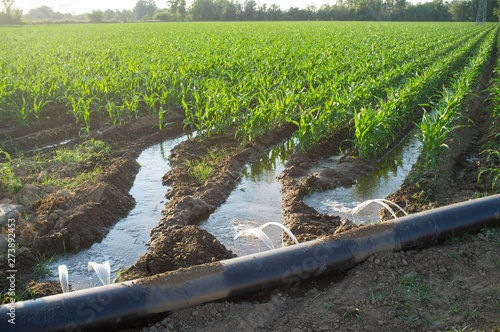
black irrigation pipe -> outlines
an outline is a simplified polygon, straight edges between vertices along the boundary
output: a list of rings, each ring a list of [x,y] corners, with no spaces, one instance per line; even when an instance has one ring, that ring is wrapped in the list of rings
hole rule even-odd
[[[428,246],[465,232],[476,231],[484,227],[493,227],[500,224],[500,194],[403,217],[391,222],[385,222],[363,227],[335,236],[265,252],[194,267],[127,282],[50,296],[0,307],[0,331],[105,331],[129,327],[133,325],[142,324],[165,313],[208,302],[256,292],[264,292],[281,285],[292,285],[309,278],[327,273],[342,272],[363,261],[376,252],[407,250]],[[14,317],[15,325],[10,323]]]

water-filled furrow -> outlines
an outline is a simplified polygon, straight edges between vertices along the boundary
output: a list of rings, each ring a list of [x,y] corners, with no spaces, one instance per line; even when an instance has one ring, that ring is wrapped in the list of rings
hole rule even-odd
[[[400,187],[416,161],[419,155],[421,143],[417,135],[417,128],[410,132],[396,147],[384,156],[381,159],[376,165],[377,169],[370,172],[359,178],[357,182],[350,188],[338,187],[334,189],[321,192],[315,192],[303,199],[303,202],[314,208],[321,213],[335,214],[349,219],[359,224],[370,224],[379,220],[380,205],[376,204],[370,204],[356,215],[352,215],[352,211],[358,204],[367,200],[383,198],[394,192]]]
[[[63,256],[56,256],[51,264],[51,280],[58,280],[58,265],[66,264],[69,274],[69,283],[76,289],[84,289],[101,283],[94,272],[88,272],[88,262],[100,262],[109,261],[111,269],[111,279],[114,279],[121,268],[125,268],[135,263],[140,256],[148,251],[146,244],[149,240],[150,231],[157,223],[161,216],[161,212],[164,206],[165,200],[164,194],[170,188],[162,185],[161,178],[170,168],[168,158],[173,148],[183,141],[189,139],[188,134],[178,138],[168,140],[145,149],[140,155],[137,160],[141,166],[130,192],[135,199],[136,205],[129,215],[118,222],[115,226],[111,228],[107,236],[99,243],[95,243],[92,247],[73,254],[69,253]]]
[[[241,174],[241,180],[224,203],[205,220],[199,222],[198,226],[206,230],[212,234],[229,249],[238,255],[245,255],[269,249],[259,240],[247,237],[243,237],[233,240],[239,231],[260,226],[268,222],[277,222],[282,224],[280,184],[276,177],[284,170],[285,163],[293,153],[293,142],[288,140],[277,145],[258,156],[257,160],[247,164]],[[282,230],[278,227],[267,227],[265,232],[271,239],[276,246],[280,246]]]
[[[49,149],[56,146],[61,147],[62,147],[74,141],[74,139],[66,139],[57,143],[49,144],[40,146],[30,150],[27,152],[37,152]]]

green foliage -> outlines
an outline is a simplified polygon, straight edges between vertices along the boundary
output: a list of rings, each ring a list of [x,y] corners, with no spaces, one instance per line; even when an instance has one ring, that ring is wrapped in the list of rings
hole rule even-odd
[[[191,177],[195,180],[200,183],[204,183],[210,176],[214,168],[204,160],[200,160],[196,161],[186,161],[186,164],[190,169],[189,173]]]
[[[87,19],[91,22],[99,23],[103,21],[105,17],[105,13],[101,10],[92,10],[92,12],[87,14]]]
[[[484,44],[480,50],[476,58],[473,59],[470,64],[464,68],[460,74],[455,76],[449,87],[444,89],[441,97],[438,102],[434,104],[430,114],[425,113],[423,119],[419,125],[421,132],[422,149],[427,167],[435,167],[437,158],[441,156],[444,149],[448,149],[445,141],[453,131],[460,126],[458,122],[462,117],[461,113],[463,106],[463,101],[477,83],[477,78],[481,71],[490,54],[491,48],[488,44]]]
[[[154,15],[153,19],[165,22],[170,22],[181,21],[182,19],[182,17],[180,15],[166,11],[162,12],[159,12]]]
[[[492,104],[491,111],[491,117],[492,121],[491,130],[493,136],[490,142],[486,143],[482,148],[480,154],[482,156],[486,156],[485,168],[481,170],[478,176],[478,180],[484,175],[490,179],[492,184],[492,189],[496,192],[500,191],[500,78],[494,78],[490,87],[490,99]],[[500,63],[498,63],[495,71],[497,75],[500,73]]]
[[[4,6],[4,11],[0,11],[0,25],[16,25],[21,24],[21,19],[23,12],[21,9],[12,7],[14,2],[13,0],[2,0],[2,2]]]
[[[489,143],[486,145],[488,148],[482,150],[481,154],[486,155],[486,162],[487,168],[480,171],[478,176],[478,180],[482,174],[487,174],[491,179],[492,185],[492,189],[500,190],[500,144],[494,143]]]
[[[190,170],[189,171],[190,176],[196,181],[200,183],[204,183],[208,179],[218,163],[227,155],[225,149],[216,146],[209,150],[208,149],[206,156],[202,159],[197,160],[193,161],[186,161],[186,166],[188,166]]]
[[[2,189],[2,186],[6,186],[7,191],[15,195],[23,186],[22,182],[17,178],[14,172],[13,165],[14,161],[13,161],[8,153],[0,149],[0,154],[4,154],[7,158],[7,162],[0,164],[0,189]]]
[[[380,100],[375,108],[371,105],[354,110],[355,145],[361,158],[374,157],[386,150],[387,146],[394,141],[398,133],[408,122],[419,104],[425,104],[435,93],[439,86],[443,84],[449,75],[466,63],[469,55],[474,53],[479,44],[480,50],[470,63],[456,78],[449,89],[444,89],[443,96],[435,106],[430,115],[425,114],[422,123],[420,124],[424,146],[423,150],[432,163],[444,147],[444,140],[449,132],[454,128],[455,121],[459,118],[459,107],[483,66],[492,50],[495,29],[490,30],[484,30],[474,38],[470,39],[459,47],[450,48],[439,61],[431,62],[418,73],[420,67],[413,67],[411,71],[417,70],[417,74],[407,80],[405,84],[387,91],[387,98]],[[444,48],[436,47],[434,52],[438,52]]]
[[[43,177],[39,182],[44,186],[53,186],[57,188],[70,188],[68,189],[76,188],[85,182],[89,182],[94,185],[97,177],[102,173],[102,167],[98,163],[91,172],[79,172],[72,178],[61,178],[54,176],[47,177],[47,176]]]
[[[10,303],[11,299],[12,299],[16,302],[18,302],[33,299],[35,298],[35,294],[36,292],[35,290],[26,289],[18,295],[17,293],[15,296],[4,295],[4,303]]]
[[[109,144],[105,142],[97,140],[93,139],[86,141],[82,144],[77,145],[71,149],[62,149],[56,150],[54,156],[53,161],[61,163],[76,162],[86,162],[93,158],[100,160],[105,160],[111,156],[111,148]]]
[[[0,49],[0,66],[2,73],[0,84],[0,119],[17,119],[18,126],[27,126],[53,115],[53,109],[65,109],[81,128],[81,133],[88,135],[96,120],[116,125],[146,114],[157,114],[160,130],[163,124],[163,112],[170,110],[185,111],[185,125],[197,129],[201,137],[218,134],[234,128],[238,137],[245,141],[250,141],[288,122],[296,123],[298,129],[294,136],[299,139],[298,147],[303,151],[313,148],[322,137],[328,137],[340,127],[355,123],[355,144],[361,157],[376,156],[388,146],[419,104],[427,103],[449,76],[464,66],[476,48],[491,45],[496,25],[473,26],[469,24],[393,23],[387,26],[368,22],[268,22],[255,24],[231,22],[233,23],[104,25],[20,27],[24,37],[19,40],[19,29],[5,28],[2,35],[5,47]],[[153,3],[141,0],[137,2],[136,19],[154,15],[146,10]],[[169,14],[182,15],[179,1]]]
[[[34,258],[35,262],[34,270],[33,271],[33,275],[35,278],[39,278],[44,276],[50,273],[50,265],[54,256],[54,254],[51,258],[46,258],[45,254],[41,253],[37,251],[37,252]]]
[[[430,284],[421,279],[415,272],[412,272],[395,279],[397,287],[401,293],[401,295],[395,303],[393,309],[397,317],[400,317],[406,320],[414,320],[419,317],[425,318],[426,314],[422,312],[422,304],[426,303],[429,298],[436,296]]]

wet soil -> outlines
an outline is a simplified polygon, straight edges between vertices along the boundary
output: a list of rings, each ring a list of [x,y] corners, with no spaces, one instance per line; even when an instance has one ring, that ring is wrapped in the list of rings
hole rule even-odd
[[[491,186],[491,180],[485,176],[479,177],[479,172],[488,167],[487,154],[480,153],[488,143],[499,143],[499,137],[495,137],[495,131],[498,126],[493,124],[490,110],[492,106],[489,93],[487,89],[493,77],[493,61],[485,70],[484,75],[479,79],[479,83],[473,94],[466,99],[463,112],[464,118],[459,122],[460,127],[455,129],[450,137],[445,143],[449,148],[446,154],[440,158],[434,168],[422,170],[424,158],[421,154],[417,162],[401,187],[387,198],[400,205],[409,213],[413,213],[489,195],[496,193]]]
[[[218,244],[214,247],[204,246],[205,240],[192,242],[193,249],[200,245],[200,250],[192,250],[179,248],[172,255],[172,247],[176,246],[171,234],[174,229],[184,234],[188,238],[193,240],[200,237],[196,234],[202,231],[213,237],[205,231],[192,224],[206,217],[225,201],[235,187],[246,164],[255,159],[263,151],[289,138],[296,129],[294,125],[288,124],[276,129],[264,138],[259,139],[248,144],[243,144],[234,137],[234,132],[230,132],[200,141],[195,138],[179,144],[173,151],[170,157],[172,168],[163,178],[163,182],[172,187],[166,195],[169,199],[162,214],[163,216],[156,227],[152,228],[149,252],[139,258],[138,262],[132,266],[120,275],[120,280],[126,280],[135,279],[137,275],[148,276],[186,266],[233,257],[233,253],[220,244],[215,238],[207,240]],[[206,160],[213,168],[209,178],[204,181],[195,178],[190,174],[191,170],[186,161],[194,162],[198,160]],[[209,157],[217,152],[221,157],[214,159]],[[172,257],[178,257],[176,264],[172,263]]]
[[[181,134],[183,116],[173,111],[166,116],[165,127],[160,131],[157,126],[158,121],[156,116],[145,116],[119,126],[95,125],[91,135],[86,140],[92,139],[105,142],[110,146],[111,154],[102,159],[92,157],[88,161],[55,163],[50,161],[56,149],[72,149],[84,141],[77,133],[72,136],[46,136],[47,132],[56,131],[61,127],[74,125],[65,121],[75,121],[69,117],[62,115],[53,121],[47,120],[27,128],[2,128],[2,135],[14,135],[5,151],[12,147],[13,172],[24,186],[16,193],[10,191],[5,183],[0,180],[0,203],[5,204],[19,204],[24,206],[25,212],[16,218],[18,222],[16,233],[17,244],[16,267],[21,276],[18,281],[20,290],[32,279],[36,279],[54,254],[65,254],[89,247],[96,242],[100,242],[107,233],[110,227],[127,214],[134,205],[134,198],[128,194],[139,168],[136,160],[140,152],[148,146]],[[97,168],[102,170],[95,177],[82,181],[80,185],[68,188],[45,180],[53,179],[60,183],[73,181],[78,174],[88,173]],[[20,142],[29,141],[33,138],[54,145],[46,149],[34,150],[35,146],[26,146]],[[7,261],[3,253],[0,257],[1,274]],[[72,139],[70,143],[61,146],[57,144],[62,139]],[[2,240],[2,253],[6,244]],[[2,227],[2,233],[7,233],[6,229]],[[46,292],[35,292],[37,296]]]

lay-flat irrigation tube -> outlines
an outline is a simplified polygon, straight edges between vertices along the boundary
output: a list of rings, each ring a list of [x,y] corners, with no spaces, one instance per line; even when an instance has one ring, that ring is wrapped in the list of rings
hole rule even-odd
[[[105,331],[128,327],[145,322],[162,314],[199,304],[254,292],[263,292],[278,286],[294,284],[311,277],[327,273],[344,271],[363,261],[376,252],[407,250],[429,246],[454,235],[500,224],[500,194],[403,217],[395,220],[362,227],[336,236],[269,251],[161,274],[151,277],[26,301],[16,303],[10,307],[6,305],[0,307],[0,331]],[[15,314],[15,326],[7,321]]]

